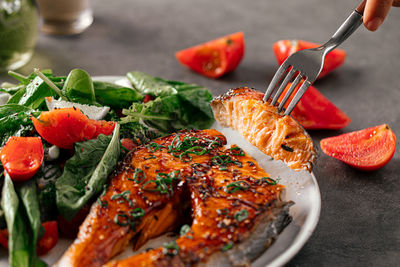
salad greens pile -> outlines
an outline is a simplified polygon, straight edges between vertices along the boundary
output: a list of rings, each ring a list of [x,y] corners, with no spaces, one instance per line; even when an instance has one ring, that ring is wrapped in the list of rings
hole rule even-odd
[[[9,94],[9,100],[0,107],[0,146],[4,145],[10,136],[38,136],[30,117],[39,117],[41,112],[49,110],[45,100],[46,97],[85,105],[110,108],[104,119],[117,123],[111,136],[100,135],[95,139],[75,143],[73,155],[69,150],[59,149],[59,156],[55,158],[48,156],[52,145],[43,140],[45,155],[42,166],[33,178],[24,182],[13,182],[8,173],[1,168],[0,185],[2,189],[0,213],[0,228],[8,227],[9,236],[9,260],[11,266],[46,266],[36,255],[36,244],[45,231],[40,223],[50,220],[55,220],[59,214],[68,220],[72,219],[84,206],[94,202],[107,185],[107,179],[118,163],[123,158],[126,149],[121,146],[122,138],[129,138],[137,144],[144,144],[157,137],[187,128],[203,129],[210,127],[214,119],[209,103],[212,97],[208,89],[198,85],[167,80],[136,71],[130,72],[126,75],[133,87],[126,87],[102,81],[93,81],[89,74],[81,69],[74,69],[66,76],[55,76],[51,70],[36,70],[27,77],[12,71],[8,73],[17,80],[18,84],[4,83],[0,86],[0,92]]]

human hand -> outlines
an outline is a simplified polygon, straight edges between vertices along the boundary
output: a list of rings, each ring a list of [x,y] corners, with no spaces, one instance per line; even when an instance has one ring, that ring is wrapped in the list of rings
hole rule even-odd
[[[400,7],[400,0],[367,0],[366,3],[363,16],[363,21],[366,28],[371,31],[374,31],[378,29],[387,15],[391,7],[391,6]]]

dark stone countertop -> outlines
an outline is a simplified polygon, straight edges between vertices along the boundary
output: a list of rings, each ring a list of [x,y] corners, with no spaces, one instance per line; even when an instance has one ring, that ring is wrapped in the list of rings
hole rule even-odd
[[[342,0],[330,1],[307,0],[299,1],[243,1],[239,0],[221,1],[212,0],[192,1],[183,0],[167,1],[158,0],[142,1],[125,0],[113,1],[98,0],[92,1],[95,17],[94,24],[80,36],[60,37],[40,35],[34,57],[21,71],[27,75],[33,67],[52,68],[56,74],[67,74],[72,68],[79,67],[85,69],[92,75],[122,75],[131,70],[140,70],[157,76],[209,86],[215,96],[230,88],[244,85],[264,90],[278,67],[271,48],[274,42],[281,39],[303,39],[316,42],[325,42],[359,2]],[[320,186],[322,198],[322,210],[319,223],[314,233],[300,252],[286,266],[394,266],[400,263],[400,160],[399,141],[396,152],[392,160],[383,168],[374,172],[361,172],[321,153],[314,171]],[[340,47],[346,50],[348,57],[343,67],[314,84],[322,93],[352,118],[352,123],[341,131],[309,131],[318,148],[320,139],[385,123],[400,137],[400,18],[400,8],[392,9],[381,29],[372,34],[362,27]],[[174,56],[175,51],[236,31],[244,31],[246,41],[246,56],[235,72],[217,80],[209,79],[194,73],[179,65]],[[11,80],[5,74],[0,74],[0,82]]]

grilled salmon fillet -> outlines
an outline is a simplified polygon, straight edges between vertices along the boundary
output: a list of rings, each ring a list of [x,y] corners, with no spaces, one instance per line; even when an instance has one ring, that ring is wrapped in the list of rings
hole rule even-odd
[[[247,87],[228,90],[228,92],[215,98],[211,103],[214,115],[217,121],[224,127],[230,127],[236,130],[252,144],[268,155],[277,160],[282,160],[291,168],[295,170],[311,170],[316,158],[316,152],[312,141],[310,137],[300,125],[290,116],[284,116],[283,113],[279,113],[276,107],[262,101],[264,94]]]
[[[216,130],[195,131],[191,130],[156,139],[149,144],[140,146],[131,152],[111,178],[110,184],[105,192],[92,207],[88,216],[81,227],[77,238],[59,261],[58,266],[146,266],[185,266],[195,264],[213,266],[245,265],[260,255],[290,221],[289,210],[291,203],[283,200],[284,187],[271,178],[256,162],[237,146],[225,148],[226,138]],[[134,249],[139,248],[146,240],[182,226],[181,235],[178,239],[161,247],[123,260],[111,261],[112,257],[122,251],[132,239]],[[191,226],[183,225],[188,218],[192,221]]]

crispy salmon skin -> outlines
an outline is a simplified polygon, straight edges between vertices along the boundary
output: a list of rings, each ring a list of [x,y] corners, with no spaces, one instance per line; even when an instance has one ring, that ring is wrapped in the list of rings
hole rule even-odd
[[[246,139],[266,154],[277,160],[282,160],[291,168],[295,170],[306,170],[311,171],[316,159],[316,152],[311,138],[301,126],[290,116],[285,116],[281,113],[279,113],[276,107],[262,101],[264,94],[263,94],[247,87],[243,87],[230,90],[226,93],[215,98],[211,103],[214,115],[216,119],[222,126],[231,128],[236,130]]]
[[[283,200],[284,187],[272,178],[250,157],[240,148],[235,145],[225,149],[226,139],[222,134],[215,130],[192,131],[182,132],[156,139],[152,142],[138,147],[130,153],[111,179],[109,187],[93,206],[90,213],[81,227],[77,238],[59,261],[58,266],[145,266],[186,266],[196,264],[212,266],[235,265],[245,265],[260,255],[290,221],[289,210],[291,203]],[[110,261],[112,257],[120,252],[132,241],[135,250],[151,238],[180,227],[185,223],[191,224],[182,227],[180,236],[177,240],[155,249],[121,260]]]

